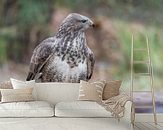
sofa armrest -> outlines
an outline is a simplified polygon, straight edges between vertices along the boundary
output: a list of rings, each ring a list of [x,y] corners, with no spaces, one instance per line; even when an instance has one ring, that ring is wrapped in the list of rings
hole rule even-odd
[[[131,101],[127,101],[125,105],[124,117],[119,120],[119,125],[122,125],[124,128],[124,126],[129,130],[129,129],[133,129],[133,126],[131,122],[131,114],[132,102]]]
[[[125,108],[123,120],[127,121],[127,122],[131,123],[131,114],[132,102],[131,101],[127,101],[125,105]]]

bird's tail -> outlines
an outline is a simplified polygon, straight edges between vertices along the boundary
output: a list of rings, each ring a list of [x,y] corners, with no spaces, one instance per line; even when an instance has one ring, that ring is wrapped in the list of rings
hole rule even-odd
[[[31,72],[29,72],[27,77],[26,80],[26,81],[35,80],[39,79],[42,75],[42,73],[39,73],[35,75]]]
[[[32,72],[29,72],[27,77],[26,80],[27,81],[33,80],[35,76],[34,75]]]

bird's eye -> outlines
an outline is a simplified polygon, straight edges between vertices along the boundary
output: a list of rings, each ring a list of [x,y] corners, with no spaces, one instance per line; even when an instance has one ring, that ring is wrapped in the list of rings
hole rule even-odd
[[[84,23],[88,20],[81,20],[82,23]]]

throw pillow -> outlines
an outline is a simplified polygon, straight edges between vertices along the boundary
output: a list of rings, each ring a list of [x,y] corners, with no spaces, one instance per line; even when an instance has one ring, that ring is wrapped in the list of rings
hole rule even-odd
[[[106,100],[112,97],[119,95],[119,91],[122,81],[118,80],[114,80],[116,81],[107,81],[107,82],[104,88],[103,93],[103,100]]]
[[[13,88],[11,82],[12,81],[5,81],[1,83],[0,84],[0,89],[12,89]],[[0,94],[0,102],[1,100],[1,92]]]
[[[37,93],[35,87],[35,80],[27,81],[21,81],[16,79],[10,78],[12,85],[14,89],[24,89],[30,87],[28,88],[33,88],[33,90],[32,94],[35,100],[37,99]]]
[[[14,89],[21,89],[27,87],[34,87],[35,83],[35,80],[27,81],[21,81],[16,79],[10,78],[10,80]]]
[[[1,93],[2,97],[1,101],[2,103],[11,102],[20,102],[29,101],[33,101],[34,99],[32,95],[32,92],[33,88],[28,88],[24,89],[1,89]]]
[[[105,85],[105,81],[100,81],[91,83],[84,81],[80,81],[79,95],[78,100],[82,100],[93,101],[101,101],[102,99],[102,95],[103,89]]]

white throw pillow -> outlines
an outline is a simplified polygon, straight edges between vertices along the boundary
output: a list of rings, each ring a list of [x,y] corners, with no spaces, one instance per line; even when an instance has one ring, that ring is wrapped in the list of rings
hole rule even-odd
[[[72,102],[60,102],[56,104],[55,109],[55,116],[60,117],[112,117],[112,116],[111,112],[108,111],[103,107],[97,103],[93,101],[74,101]]]
[[[35,86],[35,80],[27,81],[21,81],[16,79],[10,78],[13,88],[14,89],[23,89],[27,87],[32,87],[33,89],[33,90],[32,94],[35,100],[37,100],[37,94]]]
[[[53,108],[48,102],[44,101],[33,101],[29,102],[19,102],[5,103],[1,103],[0,106],[0,117],[49,117],[54,116],[54,110]]]

